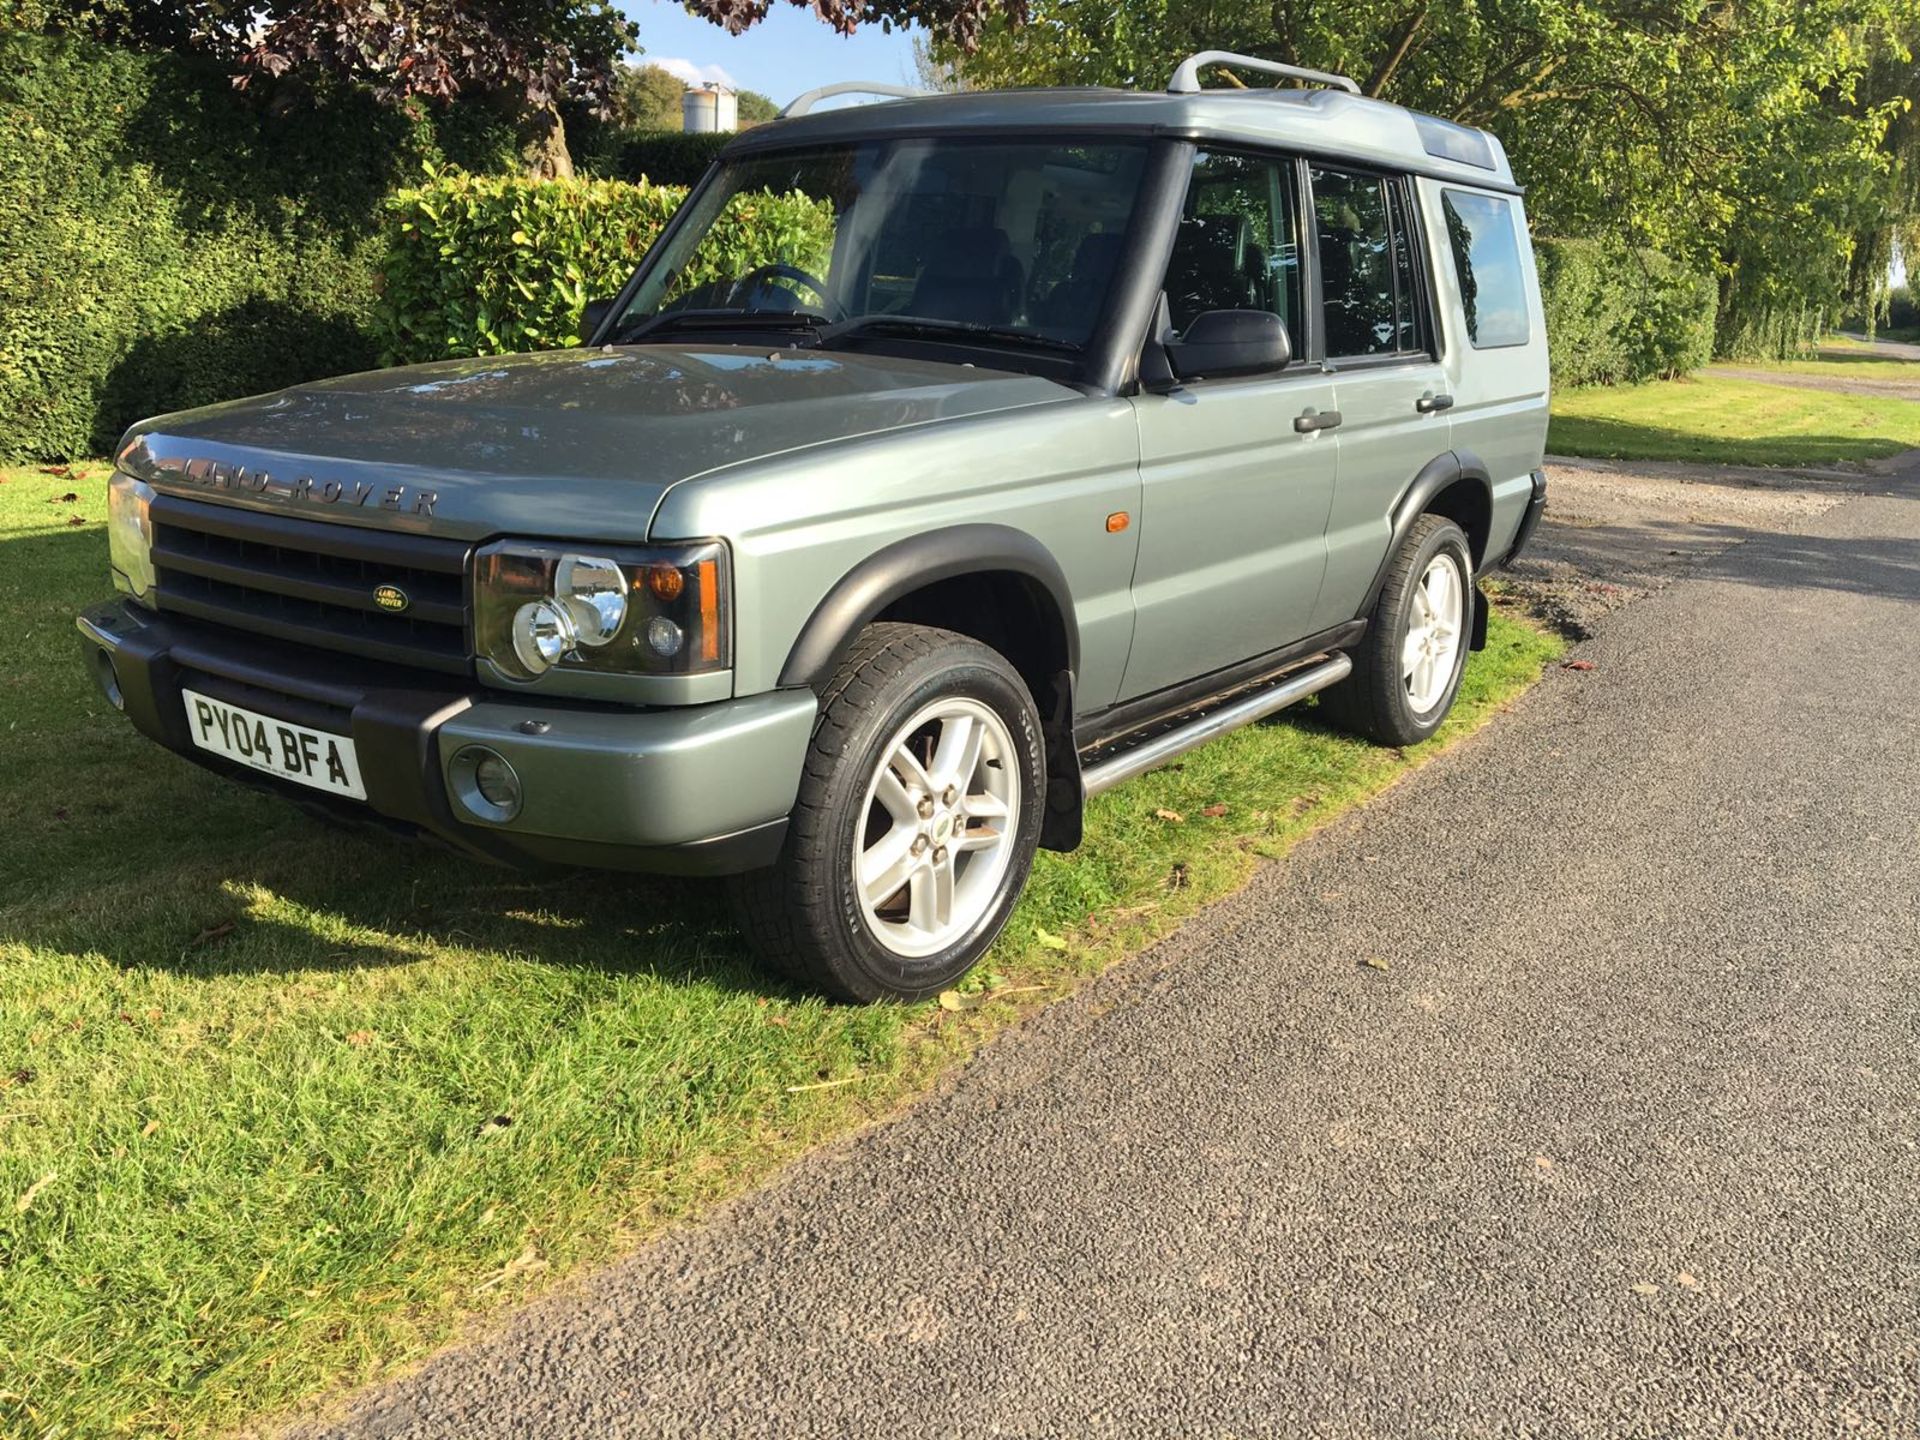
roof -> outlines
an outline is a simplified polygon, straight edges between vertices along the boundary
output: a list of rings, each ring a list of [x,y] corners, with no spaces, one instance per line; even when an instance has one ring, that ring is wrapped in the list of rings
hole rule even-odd
[[[1498,189],[1515,189],[1506,153],[1493,135],[1337,89],[1216,89],[1184,94],[1100,88],[1062,88],[933,94],[813,112],[756,126],[726,149],[729,155],[806,145],[913,136],[995,132],[1136,133],[1195,140],[1270,145],[1313,155],[1352,160]]]

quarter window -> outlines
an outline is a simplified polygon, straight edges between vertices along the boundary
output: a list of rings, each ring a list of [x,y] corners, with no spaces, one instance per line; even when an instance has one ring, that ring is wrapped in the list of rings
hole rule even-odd
[[[1417,353],[1427,350],[1424,315],[1404,183],[1396,179],[1314,167],[1311,174],[1326,335],[1326,355],[1330,359]]]
[[[1203,151],[1196,160],[1167,275],[1166,292],[1173,329],[1183,331],[1199,313],[1219,309],[1258,309],[1279,315],[1286,324],[1296,356],[1303,353],[1299,321],[1302,308],[1294,170],[1291,161]]]
[[[1470,342],[1478,349],[1528,344],[1530,334],[1520,256],[1511,202],[1495,196],[1450,189],[1442,193],[1443,210]]]

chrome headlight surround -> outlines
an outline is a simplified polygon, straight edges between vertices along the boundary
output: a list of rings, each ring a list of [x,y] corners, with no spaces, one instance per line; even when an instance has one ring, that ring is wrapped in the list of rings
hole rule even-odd
[[[116,588],[137,602],[151,606],[156,579],[152,558],[153,530],[150,509],[156,493],[147,483],[116,469],[108,481],[108,533],[112,579]]]
[[[647,547],[580,546],[506,540],[476,552],[473,584],[475,641],[482,677],[494,683],[613,697],[608,685],[623,679],[687,677],[724,673],[731,668],[730,566],[724,545],[716,540]]]

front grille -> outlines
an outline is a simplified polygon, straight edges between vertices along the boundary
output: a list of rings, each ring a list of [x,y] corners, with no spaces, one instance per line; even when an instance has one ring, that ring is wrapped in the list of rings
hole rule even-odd
[[[151,506],[157,601],[159,609],[291,642],[447,673],[469,674],[469,610],[466,589],[468,547],[465,543],[290,518],[160,495]],[[376,590],[391,586],[405,593],[410,603],[402,614],[384,610],[375,601]]]

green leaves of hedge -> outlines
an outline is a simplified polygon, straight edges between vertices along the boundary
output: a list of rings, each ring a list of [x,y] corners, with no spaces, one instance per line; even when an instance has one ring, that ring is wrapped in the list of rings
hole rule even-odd
[[[1687,373],[1705,364],[1712,356],[1718,295],[1714,279],[1688,270],[1663,254],[1595,240],[1537,239],[1535,245],[1547,324],[1553,382],[1564,387],[1635,382]]]
[[[616,294],[683,199],[683,188],[600,180],[533,181],[521,178],[448,173],[392,197],[388,203],[383,283],[373,323],[387,364],[561,347],[574,344],[586,302]],[[830,239],[829,216],[803,195],[741,194],[723,210],[687,276],[689,284],[741,272],[771,260],[816,256]]]

